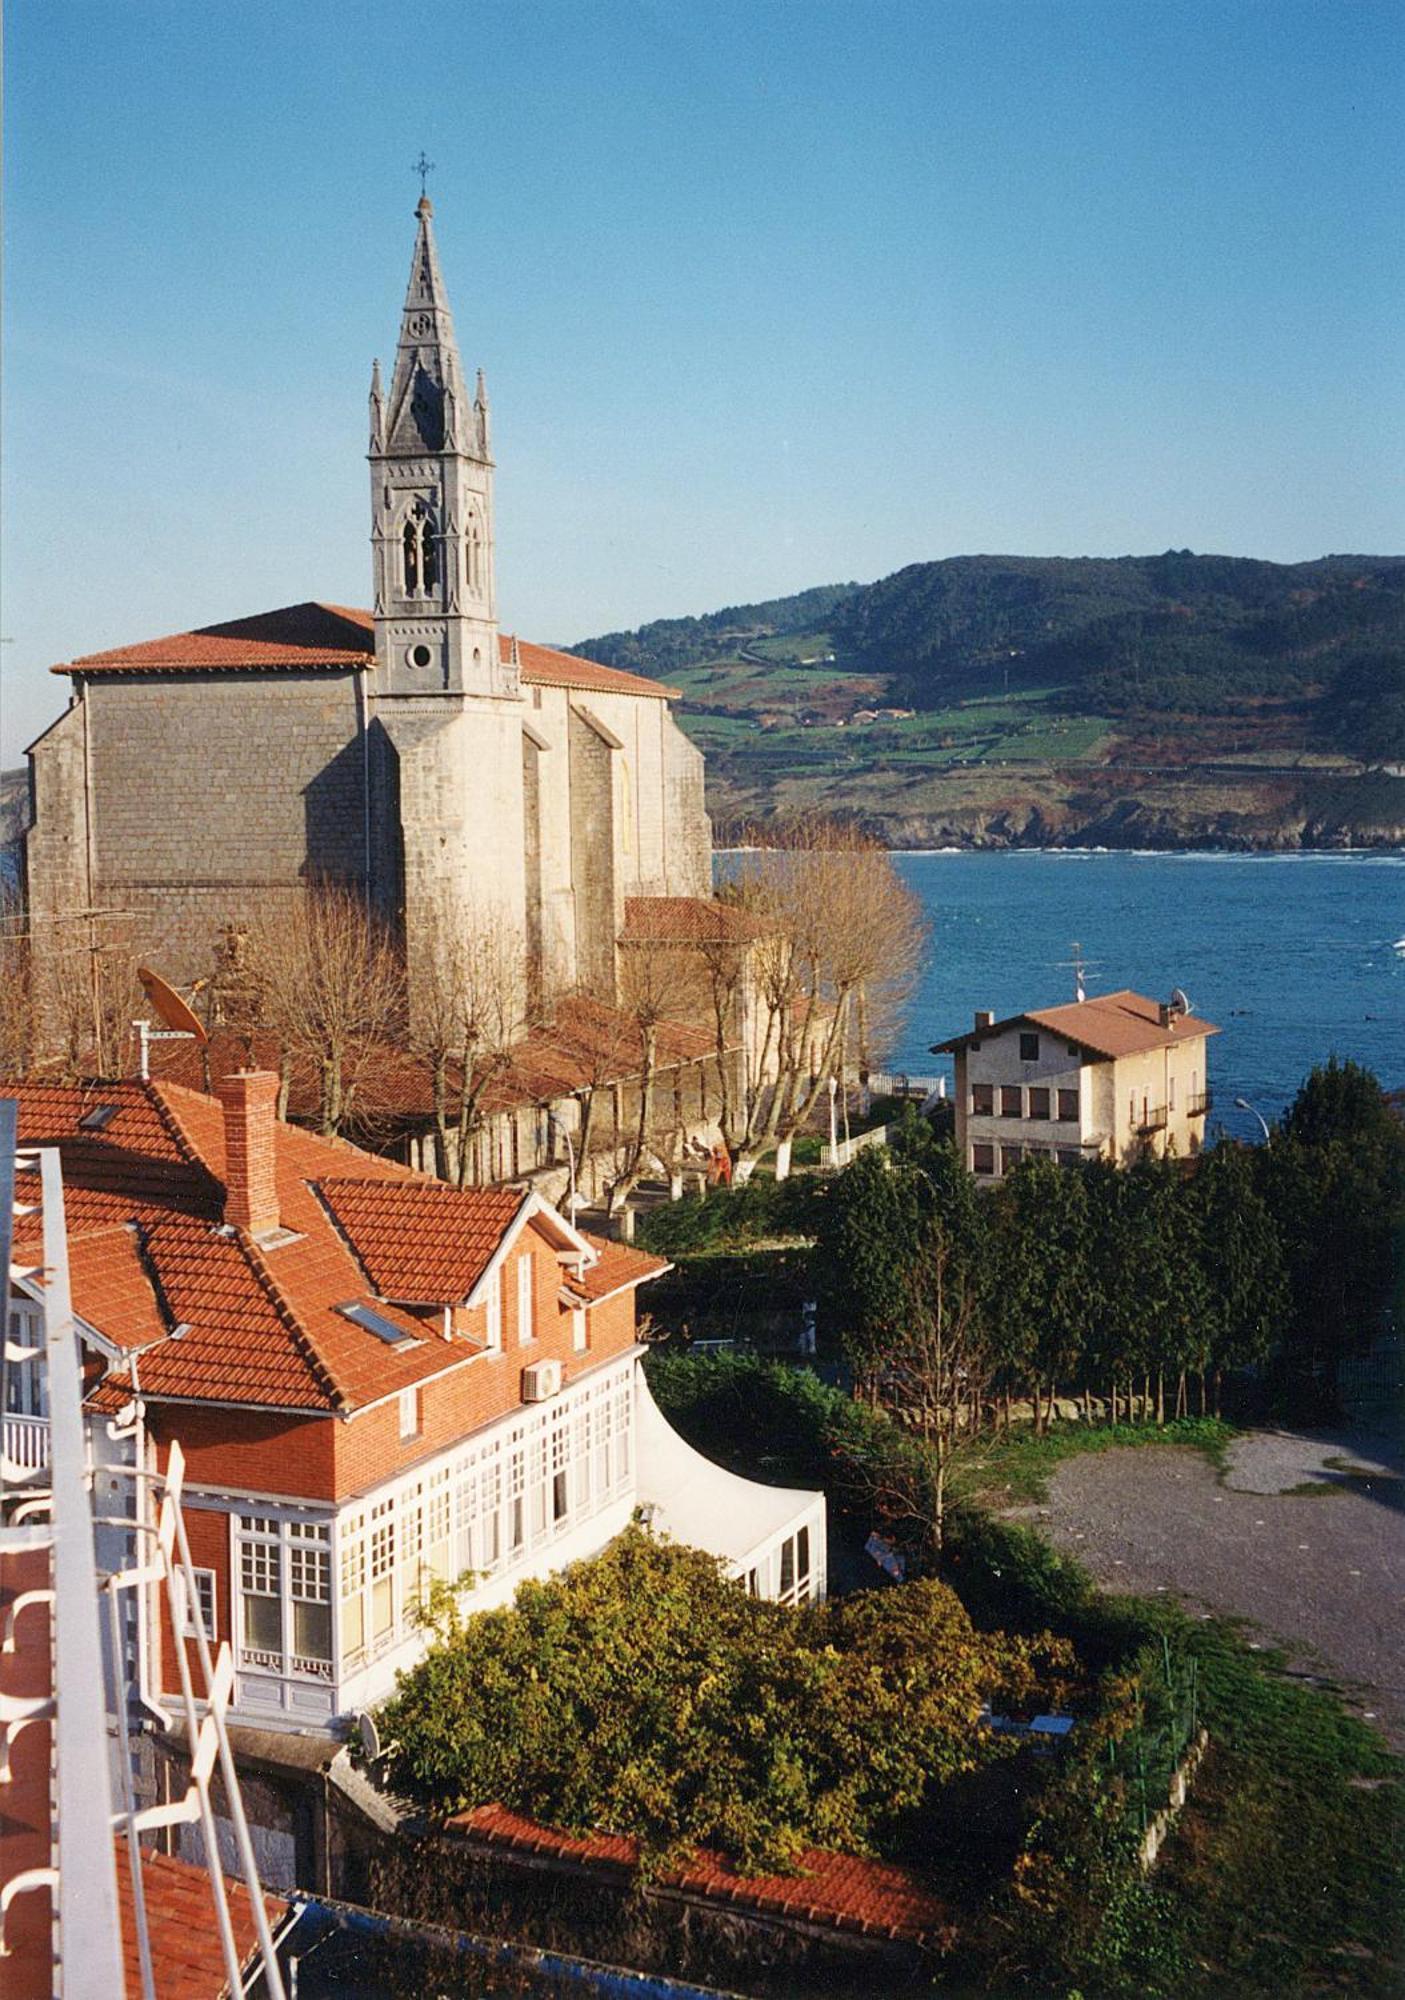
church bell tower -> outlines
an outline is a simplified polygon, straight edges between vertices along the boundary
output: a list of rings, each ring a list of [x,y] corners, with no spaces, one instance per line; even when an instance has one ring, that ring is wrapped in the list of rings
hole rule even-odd
[[[500,658],[495,598],[493,534],[493,480],[488,403],[481,370],[471,398],[465,385],[432,230],[432,203],[423,194],[417,206],[417,234],[389,394],[383,392],[379,363],[374,364],[370,396],[370,450],[377,696],[385,697],[439,695],[512,697],[519,693],[514,668]]]

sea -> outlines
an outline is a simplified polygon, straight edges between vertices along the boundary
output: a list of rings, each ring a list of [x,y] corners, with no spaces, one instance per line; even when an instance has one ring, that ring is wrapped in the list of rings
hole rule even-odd
[[[921,900],[928,929],[919,981],[892,1048],[891,1068],[915,1076],[950,1075],[950,1062],[930,1054],[931,1045],[970,1027],[975,1009],[992,1008],[998,1017],[1075,999],[1075,961],[1081,958],[1089,994],[1129,987],[1161,1000],[1181,988],[1195,1013],[1219,1025],[1207,1065],[1216,1103],[1209,1126],[1246,1139],[1260,1135],[1254,1115],[1234,1107],[1241,1097],[1270,1122],[1288,1106],[1309,1069],[1334,1054],[1369,1066],[1387,1088],[1405,1088],[1405,855],[1373,853],[1269,855],[1023,850],[1010,852],[908,852],[893,857],[902,876]]]

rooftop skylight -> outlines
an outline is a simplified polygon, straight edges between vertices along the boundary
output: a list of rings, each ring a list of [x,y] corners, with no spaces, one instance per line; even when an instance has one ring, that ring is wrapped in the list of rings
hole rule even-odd
[[[420,1339],[402,1325],[392,1321],[373,1307],[360,1301],[354,1301],[337,1306],[336,1310],[354,1324],[371,1333],[393,1348],[402,1348],[421,1344]]]

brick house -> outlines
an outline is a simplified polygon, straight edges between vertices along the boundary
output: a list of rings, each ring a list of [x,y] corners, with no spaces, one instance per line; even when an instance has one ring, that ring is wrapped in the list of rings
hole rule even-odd
[[[1097,1157],[1124,1163],[1141,1155],[1191,1157],[1201,1151],[1210,1102],[1207,1044],[1219,1028],[1190,1014],[1179,999],[1162,1004],[1127,989],[996,1021],[992,1012],[976,1012],[973,1029],[933,1047],[932,1053],[951,1054],[955,1062],[956,1143],[963,1161],[979,1181],[989,1183],[1012,1171],[1024,1158],[1050,1157],[1066,1165]]]
[[[599,1551],[642,1507],[656,1528],[711,1549],[754,1593],[797,1601],[825,1592],[824,1496],[756,1484],[712,1466],[672,1431],[648,1394],[636,1335],[635,1294],[665,1263],[580,1232],[536,1194],[516,1188],[455,1190],[395,1163],[276,1120],[274,1075],[247,1071],[223,1078],[214,1097],[166,1082],[15,1086],[22,1144],[58,1146],[63,1164],[73,1303],[85,1349],[95,1478],[109,1517],[130,1503],[133,1470],[163,1471],[177,1439],[185,1458],[184,1511],[201,1602],[185,1612],[233,1643],[236,1717],[269,1728],[335,1733],[384,1695],[426,1644],[416,1611],[431,1581],[462,1582],[465,1611],[507,1603],[519,1582]],[[171,1615],[145,1607],[131,1636],[140,1687],[156,1704],[178,1684]],[[20,1339],[44,1274],[20,1220],[11,1297],[11,1339]],[[43,1407],[5,1415],[5,1452],[43,1464]],[[107,1562],[130,1560],[110,1529]]]

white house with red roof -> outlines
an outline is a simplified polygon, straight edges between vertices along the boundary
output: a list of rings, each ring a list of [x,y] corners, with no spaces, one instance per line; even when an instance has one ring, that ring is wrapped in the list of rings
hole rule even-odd
[[[992,1011],[977,1011],[972,1029],[933,1047],[932,1053],[954,1056],[956,1142],[964,1162],[979,1181],[989,1183],[1013,1171],[1025,1159],[1043,1157],[1068,1165],[1097,1157],[1124,1163],[1141,1155],[1191,1157],[1201,1150],[1211,1098],[1208,1075],[1208,1040],[1220,1029],[1192,1014],[1180,993],[1163,1003],[1127,989],[997,1019]]]
[[[375,368],[370,401],[372,608],[360,611],[317,600],[89,654],[53,669],[72,680],[71,706],[31,748],[32,825],[27,838],[28,899],[41,975],[61,979],[67,948],[109,942],[104,914],[178,982],[207,972],[220,931],[303,894],[310,881],[333,879],[360,888],[404,938],[414,1010],[440,939],[453,932],[491,935],[510,956],[521,992],[542,1003],[573,991],[616,1000],[616,947],[630,898],[711,896],[709,832],[700,755],[673,721],[667,686],[500,632],[495,587],[494,466],[484,377],[466,385],[434,238],[431,203],[422,198],[396,357],[388,389]]]
[[[16,1084],[22,1146],[57,1146],[63,1167],[73,1306],[85,1347],[96,1477],[112,1512],[135,1483],[116,1464],[161,1473],[176,1440],[184,1455],[184,1512],[209,1636],[231,1641],[236,1671],[234,1718],[265,1727],[335,1732],[384,1695],[426,1644],[417,1612],[434,1580],[457,1586],[466,1612],[508,1602],[520,1581],[599,1551],[641,1508],[656,1529],[713,1551],[752,1592],[797,1603],[826,1589],[824,1496],[752,1483],[709,1463],[673,1432],[653,1403],[641,1368],[634,1295],[665,1263],[581,1232],[536,1195],[509,1189],[460,1190],[276,1119],[276,1076],[242,1071],[209,1096],[171,1083]],[[141,1687],[157,1706],[178,1686],[177,1645],[198,1675],[198,1649],[163,1613],[145,1612],[136,1635]],[[44,1281],[41,1245],[20,1216],[12,1269],[10,1339],[21,1342]],[[46,1417],[41,1392],[5,1415],[5,1456],[44,1465]]]

